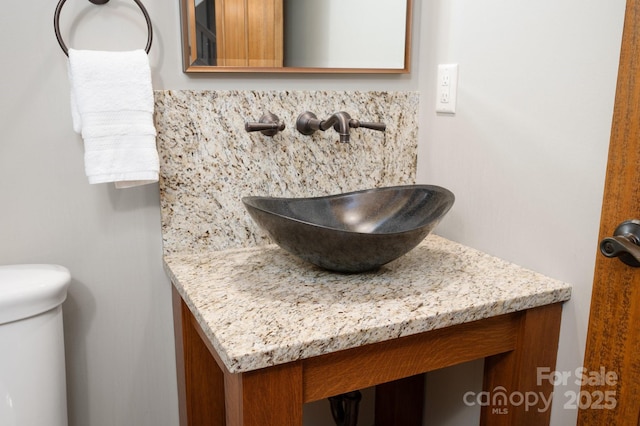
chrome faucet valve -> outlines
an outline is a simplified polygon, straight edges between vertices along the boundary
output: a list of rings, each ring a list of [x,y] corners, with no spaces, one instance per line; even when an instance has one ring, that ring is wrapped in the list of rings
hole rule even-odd
[[[248,132],[252,132],[259,131],[263,134],[271,137],[275,135],[280,131],[283,131],[285,128],[285,124],[279,121],[279,119],[274,113],[268,112],[262,116],[258,122],[245,122],[245,130]]]

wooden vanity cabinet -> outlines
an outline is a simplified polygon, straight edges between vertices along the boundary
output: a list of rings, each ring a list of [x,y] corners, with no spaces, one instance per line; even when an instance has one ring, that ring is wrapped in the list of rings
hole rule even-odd
[[[533,392],[550,397],[554,389],[549,380],[538,380],[538,367],[554,371],[558,344],[562,303],[556,303],[336,352],[242,373],[229,373],[207,337],[176,289],[172,288],[181,426],[302,426],[302,404],[358,389],[376,385],[376,426],[422,426],[424,377],[422,373],[480,358],[485,358],[483,389],[488,392],[504,388],[507,394]],[[515,406],[482,406],[480,425],[545,425],[549,423],[550,407],[545,410],[520,404]]]

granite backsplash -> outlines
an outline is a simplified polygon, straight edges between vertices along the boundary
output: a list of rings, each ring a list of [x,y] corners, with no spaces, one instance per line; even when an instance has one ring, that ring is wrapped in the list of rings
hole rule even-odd
[[[383,186],[415,183],[417,152],[417,130],[418,94],[414,92],[271,91],[186,91],[169,90],[155,92],[155,121],[160,162],[160,189],[164,254],[218,250],[267,244],[271,241],[254,223],[242,205],[241,197],[251,195],[292,196],[318,196]],[[324,120],[336,111],[346,111],[357,120],[387,123],[386,133],[360,128],[351,130],[351,142],[338,143],[338,134],[332,129],[309,136],[302,135],[294,128],[297,115],[308,110]],[[262,115],[269,111],[277,115],[286,125],[285,130],[270,138],[258,132],[249,133],[244,130],[245,121],[257,122]]]

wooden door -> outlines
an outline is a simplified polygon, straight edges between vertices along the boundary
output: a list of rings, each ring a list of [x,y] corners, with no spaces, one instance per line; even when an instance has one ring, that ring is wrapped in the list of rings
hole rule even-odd
[[[579,408],[578,425],[590,425],[631,426],[640,425],[640,268],[629,267],[618,259],[607,258],[598,253],[596,263],[588,333],[584,364],[583,385],[576,403]],[[618,224],[629,219],[640,219],[640,0],[627,0],[626,11],[606,179],[599,236],[600,240],[613,234]]]
[[[222,66],[283,67],[284,41],[283,0],[215,0],[217,47],[217,65]]]

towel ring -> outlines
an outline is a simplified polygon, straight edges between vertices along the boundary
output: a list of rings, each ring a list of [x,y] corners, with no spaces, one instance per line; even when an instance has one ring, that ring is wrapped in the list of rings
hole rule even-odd
[[[55,10],[54,17],[54,28],[57,40],[59,44],[66,56],[68,56],[68,51],[67,47],[64,42],[61,35],[59,26],[59,22],[61,10],[66,1],[67,0],[60,0]],[[153,35],[151,21],[148,13],[146,9],[142,3],[138,0],[134,0],[135,2],[141,10],[145,18],[148,30],[148,38],[145,50],[148,55],[152,44]],[[91,3],[99,5],[105,4],[110,0],[89,0]]]

